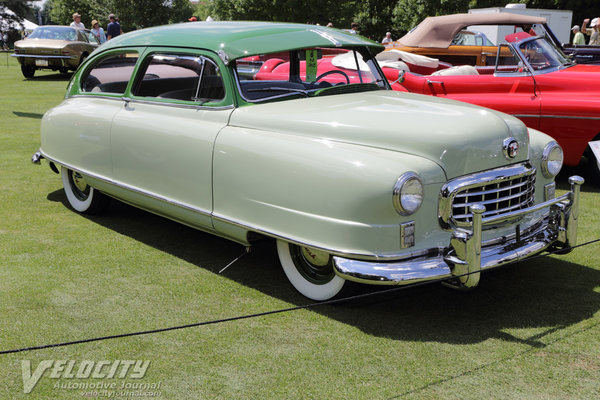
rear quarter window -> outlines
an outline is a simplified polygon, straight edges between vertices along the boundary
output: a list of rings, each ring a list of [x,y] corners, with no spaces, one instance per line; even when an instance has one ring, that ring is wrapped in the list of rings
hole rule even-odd
[[[81,80],[81,91],[85,93],[100,93],[123,94],[125,91],[131,78],[135,66],[138,59],[138,53],[129,51],[109,55],[98,60],[84,75]]]

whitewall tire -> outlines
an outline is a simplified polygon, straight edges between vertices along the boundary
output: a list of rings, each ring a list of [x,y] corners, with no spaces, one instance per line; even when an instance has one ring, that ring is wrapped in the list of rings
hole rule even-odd
[[[61,173],[64,190],[68,201],[72,208],[80,213],[91,214],[96,214],[104,211],[107,207],[110,200],[107,196],[88,185],[82,175],[64,167],[61,167]]]
[[[333,269],[332,256],[325,252],[311,248],[298,246],[284,241],[278,240],[277,247],[279,258],[284,271],[291,284],[303,295],[313,300],[321,301],[330,299],[341,294],[342,290],[347,288],[353,284],[336,275]],[[348,291],[344,290],[344,294]]]

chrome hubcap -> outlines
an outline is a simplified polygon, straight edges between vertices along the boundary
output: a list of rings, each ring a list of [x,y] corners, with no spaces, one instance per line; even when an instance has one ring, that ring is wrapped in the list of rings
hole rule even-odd
[[[79,173],[75,172],[72,175],[74,186],[75,184],[76,188],[83,192],[84,191],[85,191],[88,185],[87,184],[84,179]]]
[[[326,252],[312,248],[290,245],[290,251],[292,259],[296,268],[305,279],[314,284],[322,285],[331,281],[335,276],[333,268],[332,257]]]
[[[83,201],[87,200],[89,196],[90,192],[90,188],[87,184],[84,178],[77,172],[69,171],[69,177],[72,184],[71,186],[73,193],[78,200]]]

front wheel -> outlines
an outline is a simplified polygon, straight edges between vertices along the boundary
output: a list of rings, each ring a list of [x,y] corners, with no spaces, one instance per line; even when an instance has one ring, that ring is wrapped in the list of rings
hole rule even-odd
[[[348,295],[355,284],[347,281],[335,274],[333,267],[333,261],[332,257],[329,253],[312,248],[299,246],[283,241],[277,240],[277,247],[279,258],[284,271],[291,284],[303,295],[313,300],[327,300],[337,296]]]
[[[109,197],[89,186],[86,182],[84,178],[80,173],[61,167],[61,172],[64,190],[68,201],[72,208],[81,213],[88,214],[98,214],[105,210],[108,206],[110,201]]]

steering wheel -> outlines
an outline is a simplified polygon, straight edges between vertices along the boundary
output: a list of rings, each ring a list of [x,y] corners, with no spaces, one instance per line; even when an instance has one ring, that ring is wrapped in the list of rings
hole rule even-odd
[[[316,78],[315,82],[317,82],[323,78],[331,74],[340,74],[344,76],[346,80],[346,84],[350,84],[350,80],[347,74],[344,72],[340,70],[331,70],[326,72],[325,72],[318,76]]]

